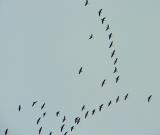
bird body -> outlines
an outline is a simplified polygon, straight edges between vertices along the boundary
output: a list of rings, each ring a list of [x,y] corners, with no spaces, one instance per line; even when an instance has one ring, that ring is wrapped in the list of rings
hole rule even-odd
[[[125,96],[124,100],[126,100],[128,97],[128,92]]]
[[[64,123],[61,127],[61,133],[63,130],[65,125]]]
[[[88,0],[86,0],[85,5],[86,7],[88,4]]]
[[[21,105],[19,105],[18,110],[20,113],[21,109]]]
[[[82,66],[79,70],[79,74],[81,74],[82,70]]]
[[[102,82],[101,87],[103,87],[105,83],[106,80],[104,79]]]
[[[64,116],[62,122],[65,122],[66,118],[66,116]]]
[[[114,73],[116,73],[118,70],[116,66],[113,72]]]
[[[44,118],[46,116],[46,112],[44,112],[43,115]]]
[[[102,10],[101,8],[98,12],[99,17],[100,16],[102,11]]]
[[[8,133],[8,127],[5,131],[5,135],[9,134]]]
[[[65,132],[64,135],[67,135],[68,132]]]
[[[151,94],[148,98],[148,102],[150,102],[152,96]]]
[[[38,125],[41,119],[41,117],[39,117],[37,121],[37,125]]]
[[[57,111],[56,114],[57,118],[59,115],[60,111]]]
[[[41,134],[42,130],[42,125],[39,130],[39,135]]]
[[[108,104],[108,108],[111,104],[111,99]]]
[[[121,76],[117,76],[116,79],[116,84],[119,80],[119,77]]]
[[[52,131],[48,134],[51,135],[52,135]]]
[[[119,99],[119,95],[116,100],[116,103],[118,103]]]
[[[99,111],[101,111],[103,106],[103,105],[102,103],[99,107]]]
[[[32,104],[32,108],[37,102],[39,101],[34,101]]]
[[[93,37],[93,34],[91,34],[89,38],[90,39],[94,38]]]
[[[111,48],[113,45],[113,40],[110,44],[109,48]]]
[[[81,110],[83,111],[85,109],[85,105],[83,105]]]
[[[89,111],[87,111],[85,115],[85,120],[87,118]]]
[[[96,110],[94,108],[92,111],[92,115],[94,115]]]
[[[107,17],[103,17],[101,20],[102,24],[103,24],[106,18]]]
[[[110,33],[109,36],[109,41],[111,39],[112,35],[112,33]]]
[[[111,54],[111,58],[114,56],[115,52],[115,50],[113,50],[113,52]]]
[[[109,23],[106,28],[106,31],[109,30]]]
[[[117,63],[118,59],[117,57],[114,62],[114,65]]]
[[[73,125],[71,128],[71,133],[73,131],[74,127]]]
[[[41,111],[45,106],[45,102],[44,102],[41,107]]]

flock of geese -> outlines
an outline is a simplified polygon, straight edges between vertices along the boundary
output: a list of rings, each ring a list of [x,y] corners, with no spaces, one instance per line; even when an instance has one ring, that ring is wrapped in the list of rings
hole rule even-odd
[[[103,108],[111,106],[111,105],[113,102],[113,100],[109,100],[107,104],[108,105],[102,104],[100,104],[98,108],[93,108],[91,111],[87,110],[85,105],[82,105],[81,110],[83,112],[85,112],[83,116],[79,116],[75,118],[74,119],[74,125],[72,125],[71,124],[70,129],[66,130],[65,127],[66,127],[65,120],[66,122],[66,117],[64,114],[62,120],[62,124],[59,128],[60,132],[64,135],[66,135],[70,132],[71,132],[75,129],[76,125],[78,125],[80,123],[81,119],[87,119],[87,117],[95,115],[96,112],[101,112]],[[39,125],[39,124],[44,117],[45,117],[47,113],[45,112],[43,112],[42,116],[37,118],[36,124]],[[110,41],[110,43],[109,48],[111,49],[113,48],[112,33],[109,33],[108,38]],[[129,94],[127,92],[123,98],[123,99],[125,102],[128,98]],[[39,135],[41,135],[43,128],[44,127],[40,126],[38,132]],[[106,17],[102,17],[101,19],[101,23],[103,24],[105,23]],[[9,130],[8,128],[4,130],[4,135],[8,135]],[[55,113],[56,117],[58,117],[62,114],[60,113],[62,112],[58,111]],[[98,15],[100,18],[103,10],[101,9],[99,9],[98,14]],[[115,79],[115,81],[117,84],[120,78],[120,77],[119,74]],[[117,103],[118,103],[120,99],[120,95],[119,97],[118,95],[114,102]],[[111,58],[113,58],[115,54],[115,50],[114,48],[111,54]],[[147,97],[147,101],[150,102],[152,97],[152,95],[150,95]],[[39,109],[43,110],[46,104],[45,101],[41,106],[41,108]],[[108,31],[110,29],[110,25],[108,23],[105,30],[106,31]],[[81,74],[83,71],[83,67],[80,67],[78,74]],[[21,112],[22,108],[22,107],[20,104],[18,107],[18,112]],[[116,66],[115,67],[113,72],[114,74],[118,72],[118,70]],[[39,101],[35,101],[32,103],[32,107],[34,107],[37,103]],[[114,65],[116,65],[116,64],[118,60],[118,56],[113,62]],[[103,87],[105,83],[106,79],[104,79],[101,84],[101,87]],[[88,6],[89,2],[90,1],[86,0],[84,6]],[[92,33],[89,37],[89,40],[93,39],[93,34]],[[51,131],[47,134],[52,135],[53,131]]]

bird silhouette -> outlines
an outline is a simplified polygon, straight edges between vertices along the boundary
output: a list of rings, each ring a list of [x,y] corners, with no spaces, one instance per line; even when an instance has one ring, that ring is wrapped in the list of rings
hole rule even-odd
[[[109,23],[106,28],[106,31],[109,30]]]
[[[108,104],[108,108],[111,104],[111,99]]]
[[[39,129],[39,135],[41,134],[42,130],[42,125]]]
[[[43,115],[44,118],[46,116],[46,112],[44,112]]]
[[[80,118],[78,117],[76,125],[77,124],[78,125],[80,121]]]
[[[39,101],[34,101],[32,104],[32,108],[37,102]]]
[[[88,110],[85,114],[85,120],[87,117],[89,112]]]
[[[119,77],[121,76],[117,76],[116,79],[116,84],[119,80]]]
[[[65,124],[64,124],[60,127],[61,133],[63,131]]]
[[[85,5],[86,7],[88,4],[88,0],[86,0]]]
[[[83,111],[85,109],[85,105],[83,105],[81,110]]]
[[[57,111],[56,114],[57,118],[59,116],[60,112],[61,111]]]
[[[89,38],[90,39],[94,38],[93,37],[93,34],[91,34]]]
[[[99,107],[99,111],[101,111],[103,106],[103,105],[102,103]]]
[[[106,79],[105,78],[102,82],[101,87],[103,87],[105,83]]]
[[[73,125],[71,128],[71,133],[73,131],[74,127]]]
[[[151,94],[148,98],[148,102],[150,102],[152,96]]]
[[[65,132],[64,135],[67,135],[68,132]]]
[[[102,24],[103,24],[106,18],[107,17],[103,17],[101,20]]]
[[[110,49],[113,45],[113,41],[112,41],[109,46]]]
[[[110,33],[109,36],[109,41],[111,39],[112,35],[112,33]]]
[[[102,10],[101,8],[98,12],[99,17],[100,16],[102,12]]]
[[[113,50],[113,52],[111,54],[111,58],[114,56],[115,52],[115,50]]]
[[[81,74],[82,70],[82,66],[79,70],[79,74]]]
[[[96,110],[94,108],[92,111],[92,115],[94,115]]]
[[[48,134],[51,135],[52,135],[52,131]]]
[[[114,62],[114,65],[117,63],[118,59],[117,57]]]
[[[118,70],[116,66],[113,72],[114,73],[118,72]]]
[[[116,99],[116,103],[118,103],[119,99],[119,95]]]
[[[21,109],[21,105],[18,106],[18,110],[20,113]]]
[[[66,116],[64,116],[62,122],[65,122],[66,118]]]
[[[5,135],[9,134],[8,133],[8,127],[5,131]]]
[[[37,125],[38,125],[41,119],[41,118],[40,116],[37,120]]]
[[[41,107],[41,111],[45,106],[45,102],[44,102]]]
[[[78,119],[78,117],[75,118],[75,123],[77,123]]]
[[[128,97],[128,93],[127,93],[124,98],[125,101]]]

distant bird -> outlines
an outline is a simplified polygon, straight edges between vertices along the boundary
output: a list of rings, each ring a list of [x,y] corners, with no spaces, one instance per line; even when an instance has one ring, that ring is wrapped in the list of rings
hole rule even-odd
[[[5,131],[5,135],[9,134],[8,133],[8,127]]]
[[[152,96],[151,94],[148,98],[148,102],[150,102]]]
[[[109,30],[109,23],[106,28],[106,31]]]
[[[48,134],[51,135],[52,135],[52,131]]]
[[[103,105],[102,103],[99,107],[99,111],[101,111],[103,106]]]
[[[115,52],[115,50],[113,50],[113,52],[111,54],[111,58],[114,56]]]
[[[111,99],[108,104],[108,108],[111,104]]]
[[[116,66],[113,72],[114,73],[116,73],[118,70]]]
[[[92,115],[94,115],[96,110],[94,108],[92,111]]]
[[[119,80],[119,77],[121,76],[117,76],[116,79],[116,84]]]
[[[119,95],[116,100],[116,103],[118,103],[119,99]]]
[[[89,112],[88,110],[85,114],[85,120],[87,117]]]
[[[67,135],[68,132],[65,132],[64,135]]]
[[[114,62],[114,65],[117,63],[118,59],[117,57]]]
[[[110,44],[109,48],[111,48],[113,45],[113,40]]]
[[[128,93],[127,93],[124,98],[125,101],[128,97]]]
[[[45,102],[44,102],[41,107],[41,111],[45,106]]]
[[[39,117],[37,121],[37,125],[38,125],[41,119],[41,117]]]
[[[44,112],[43,115],[44,118],[46,116],[46,112]]]
[[[102,10],[101,8],[98,12],[99,17],[100,16],[102,11]]]
[[[107,17],[103,17],[101,20],[102,24],[103,24],[106,18]]]
[[[86,7],[88,4],[88,0],[86,0],[85,5]]]
[[[75,118],[75,123],[77,123],[78,119],[78,117]]]
[[[78,125],[80,121],[80,118],[78,117],[76,125],[77,124]]]
[[[102,82],[101,87],[103,87],[105,83],[106,79],[105,78]]]
[[[39,130],[39,135],[40,135],[42,130],[42,125]]]
[[[62,133],[63,130],[65,125],[66,124],[64,124],[60,127]]]
[[[65,122],[66,118],[66,116],[64,116],[62,122]]]
[[[21,109],[21,105],[18,106],[18,110],[20,113]]]
[[[79,70],[79,74],[81,74],[82,70],[82,66]]]
[[[83,111],[85,109],[85,105],[83,105],[81,110]]]
[[[39,101],[34,101],[32,104],[32,108],[37,102]]]
[[[89,38],[90,39],[94,38],[93,37],[93,34],[91,34]]]
[[[112,33],[110,33],[109,36],[109,41],[111,39],[112,35]]]
[[[71,133],[73,131],[74,127],[73,125],[71,128]]]
[[[57,118],[59,116],[60,112],[61,111],[57,111],[56,114]]]

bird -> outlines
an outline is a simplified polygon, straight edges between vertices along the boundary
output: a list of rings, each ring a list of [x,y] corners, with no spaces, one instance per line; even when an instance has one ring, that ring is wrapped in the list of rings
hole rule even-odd
[[[83,111],[85,109],[85,105],[83,105],[81,110]]]
[[[114,65],[117,63],[118,59],[117,57],[114,62]]]
[[[116,99],[116,103],[118,103],[119,99],[119,95]]]
[[[101,111],[103,106],[103,105],[102,103],[99,107],[99,111]]]
[[[111,54],[111,58],[114,56],[115,52],[115,50],[113,50],[113,52]]]
[[[18,110],[20,113],[21,109],[21,105],[18,106]]]
[[[37,120],[37,125],[38,125],[41,119],[41,118],[40,116]]]
[[[90,39],[94,38],[93,37],[93,34],[91,34],[89,38]]]
[[[106,28],[106,31],[109,30],[109,23]]]
[[[125,96],[124,100],[126,100],[128,97],[128,92]]]
[[[42,125],[39,129],[39,135],[40,135],[42,130]]]
[[[80,120],[79,116],[77,120],[77,126],[79,124]]]
[[[65,132],[64,135],[67,135],[68,132]]]
[[[75,123],[77,123],[78,119],[78,117],[75,118]]]
[[[41,107],[41,111],[45,106],[45,102],[44,102]]]
[[[103,17],[101,20],[102,24],[103,24],[106,18],[107,17]]]
[[[98,12],[99,17],[100,16],[102,11],[102,10],[101,8]]]
[[[105,78],[102,82],[101,87],[103,87],[105,83],[106,79]]]
[[[109,41],[111,39],[112,35],[112,33],[110,33],[109,36]]]
[[[8,127],[5,131],[5,135],[9,134],[8,133]]]
[[[85,114],[85,120],[87,117],[89,112],[88,110]]]
[[[109,48],[111,48],[113,45],[113,40],[110,44]]]
[[[57,118],[59,116],[60,112],[61,111],[57,111],[56,114]]]
[[[73,131],[74,127],[73,125],[71,128],[71,133]]]
[[[94,108],[92,111],[92,115],[94,115],[96,110]]]
[[[118,70],[116,66],[113,72],[114,73],[116,73]]]
[[[44,112],[43,115],[44,118],[46,116],[46,112]]]
[[[64,116],[62,122],[65,122],[66,118],[66,116]]]
[[[79,70],[79,74],[81,74],[82,70],[82,66]]]
[[[86,0],[85,5],[86,7],[88,4],[88,0]]]
[[[151,94],[148,98],[148,102],[150,102],[152,96]]]
[[[111,99],[108,104],[108,108],[111,104]]]
[[[121,76],[117,76],[116,79],[116,84],[119,80],[119,77]]]
[[[32,108],[37,102],[39,101],[34,101],[32,104]]]
[[[48,134],[51,135],[52,135],[52,131]]]
[[[61,133],[63,131],[65,124],[64,124],[60,127],[61,129]]]

